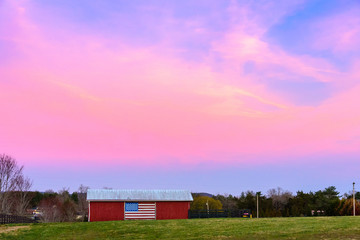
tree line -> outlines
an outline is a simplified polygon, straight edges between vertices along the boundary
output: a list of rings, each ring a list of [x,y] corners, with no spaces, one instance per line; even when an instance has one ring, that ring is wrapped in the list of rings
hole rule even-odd
[[[70,194],[69,189],[64,188],[58,192],[54,192],[53,190],[48,190],[44,192],[32,192],[32,197],[30,202],[29,207],[38,209],[40,213],[40,217],[43,222],[56,222],[87,221],[88,205],[86,199],[86,195],[88,187],[81,185],[77,191]]]
[[[48,190],[44,192],[35,191],[31,191],[32,181],[23,174],[23,166],[19,166],[15,159],[8,155],[4,154],[0,154],[0,213],[24,216],[33,214],[27,210],[38,210],[38,214],[42,221],[47,222],[73,221],[77,220],[82,221],[86,220],[88,209],[88,205],[86,201],[86,194],[88,187],[81,185],[77,191],[70,194],[68,189],[64,188],[58,192],[54,192],[53,190]]]
[[[230,194],[218,195],[214,196],[207,194],[193,194],[194,201],[191,204],[191,210],[212,210],[221,209],[231,211],[239,211],[245,209],[249,209],[256,217],[257,205],[257,198],[259,203],[259,217],[287,217],[310,216],[333,216],[352,215],[353,209],[352,195],[350,193],[340,196],[334,185],[322,190],[306,193],[302,191],[298,191],[295,195],[289,191],[285,191],[281,188],[271,189],[265,194],[258,192],[249,191],[243,192],[238,196],[234,196]],[[85,221],[88,213],[88,205],[86,199],[86,195],[88,187],[80,185],[78,191],[71,193],[65,188],[57,192],[50,190],[43,192],[35,191],[31,191],[32,181],[23,174],[23,166],[19,166],[14,158],[8,155],[0,154],[0,213],[20,215],[25,215],[29,214],[28,209],[37,208],[43,222],[72,221]],[[356,214],[360,215],[360,203],[356,200]],[[360,191],[356,195],[356,199],[360,199]]]
[[[351,194],[344,194],[342,197],[333,185],[322,190],[306,193],[302,191],[298,191],[295,195],[288,191],[285,191],[279,187],[275,189],[271,189],[265,194],[258,192],[249,191],[243,192],[238,196],[234,196],[230,194],[223,195],[219,194],[211,197],[194,194],[194,200],[191,206],[191,210],[207,210],[207,202],[210,210],[222,209],[232,211],[238,211],[244,209],[249,209],[255,217],[257,213],[257,198],[258,196],[259,210],[259,217],[289,217],[312,216],[335,216],[352,215],[353,211],[353,203]],[[360,214],[360,203],[356,200],[356,215]],[[360,192],[356,192],[356,199],[360,199]]]

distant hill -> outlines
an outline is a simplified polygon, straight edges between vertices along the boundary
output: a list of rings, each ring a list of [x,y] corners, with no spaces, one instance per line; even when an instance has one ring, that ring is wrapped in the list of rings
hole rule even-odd
[[[214,197],[212,196],[215,196],[209,193],[199,192],[201,193],[192,193],[192,195],[193,197],[198,196],[199,196]]]

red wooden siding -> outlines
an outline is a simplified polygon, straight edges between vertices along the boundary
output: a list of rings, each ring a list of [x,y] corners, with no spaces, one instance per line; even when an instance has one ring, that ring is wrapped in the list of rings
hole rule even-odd
[[[124,220],[124,202],[90,202],[90,220],[91,222],[96,221],[107,221],[120,220]]]
[[[190,207],[190,202],[177,202],[173,201],[175,202],[156,202],[156,219],[187,219],[188,217],[188,211]]]
[[[97,221],[105,221],[124,220],[124,202],[90,202],[90,222]],[[188,211],[190,208],[190,202],[172,201],[164,201],[162,202],[156,202],[156,219],[188,219]]]

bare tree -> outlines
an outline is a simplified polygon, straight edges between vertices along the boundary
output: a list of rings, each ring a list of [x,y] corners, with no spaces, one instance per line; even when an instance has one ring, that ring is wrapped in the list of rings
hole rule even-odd
[[[30,179],[21,175],[17,178],[16,184],[16,188],[17,192],[15,201],[15,208],[16,214],[21,215],[23,215],[26,211],[33,196],[33,193],[30,192],[30,188],[32,187],[32,183]]]
[[[1,153],[0,158],[0,212],[5,213],[9,213],[15,202],[11,201],[11,196],[12,192],[16,190],[17,184],[17,183],[22,176],[23,176],[22,172],[23,168],[23,166],[18,166],[15,159],[10,156]]]
[[[283,210],[285,206],[288,202],[291,197],[292,197],[292,193],[288,191],[284,191],[282,188],[278,187],[277,189],[270,189],[268,192],[268,196],[272,199],[273,205],[276,210]]]
[[[42,220],[45,222],[57,222],[61,221],[62,217],[61,216],[61,202],[58,196],[52,196],[45,199],[41,200],[39,207],[42,213]]]
[[[60,200],[61,204],[61,220],[59,220],[63,222],[74,221],[76,218],[76,205],[73,200],[72,200],[69,192],[69,188],[62,188],[64,189],[60,190],[58,196]]]
[[[88,211],[87,194],[87,190],[90,188],[87,186],[85,186],[81,184],[79,188],[77,194],[78,192],[78,209],[79,213],[83,216],[83,220],[84,219],[86,215],[87,217]]]
[[[75,221],[76,217],[76,205],[69,193],[69,188],[64,188],[57,193],[50,193],[47,197],[42,199],[39,205],[39,208],[42,213],[42,218],[44,222],[68,222]]]
[[[61,202],[63,202],[70,198],[69,188],[63,187],[62,189],[58,191],[58,195]]]

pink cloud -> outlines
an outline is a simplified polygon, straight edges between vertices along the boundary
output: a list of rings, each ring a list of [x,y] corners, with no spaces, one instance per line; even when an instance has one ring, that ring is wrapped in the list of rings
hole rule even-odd
[[[236,156],[259,156],[259,162],[268,161],[266,156],[303,155],[322,152],[332,153],[357,151],[360,131],[358,125],[360,114],[356,105],[360,100],[360,86],[345,89],[316,107],[299,107],[280,94],[270,91],[261,78],[278,78],[281,82],[296,75],[300,79],[311,77],[324,82],[337,82],[338,76],[348,77],[354,79],[359,76],[357,71],[342,73],[325,59],[308,56],[300,56],[288,53],[280,47],[268,43],[263,35],[266,26],[254,21],[252,33],[242,28],[233,28],[212,43],[212,48],[204,62],[190,62],[180,58],[175,53],[160,45],[141,47],[125,43],[121,38],[107,39],[92,33],[79,34],[70,27],[60,39],[50,39],[53,29],[45,23],[34,23],[25,13],[13,15],[17,22],[16,31],[12,32],[12,39],[24,39],[20,42],[13,40],[24,56],[4,67],[0,66],[0,90],[0,107],[5,118],[0,118],[0,148],[16,155],[20,158],[28,158],[40,164],[45,159],[60,159],[70,164],[76,159],[83,161],[105,161],[116,164],[137,161],[147,164],[162,163],[168,158],[180,163],[197,164],[205,161],[226,162],[245,162],[249,159]],[[242,65],[251,60],[256,64],[256,71],[250,74],[244,73]],[[219,55],[222,61],[217,61]]]

